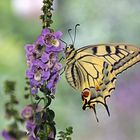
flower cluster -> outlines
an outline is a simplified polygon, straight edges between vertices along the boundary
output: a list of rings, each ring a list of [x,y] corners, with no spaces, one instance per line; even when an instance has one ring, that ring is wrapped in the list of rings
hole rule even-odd
[[[33,117],[34,113],[33,106],[31,105],[29,105],[25,107],[22,111],[21,116],[24,117],[22,118],[26,120],[26,128],[28,131],[28,136],[29,138],[27,139],[32,140],[38,140],[35,135],[34,133],[36,126],[36,124]]]
[[[58,82],[60,75],[59,73],[62,68],[61,62],[60,64],[58,58],[59,53],[63,51],[63,46],[59,39],[62,35],[62,33],[58,31],[59,32],[52,32],[47,28],[45,28],[37,39],[34,44],[30,44],[25,46],[27,62],[28,66],[28,70],[26,72],[26,76],[29,78],[30,82],[31,90],[32,94],[35,94],[39,91],[37,90],[43,86],[53,93],[55,93],[55,91],[56,83]]]
[[[28,132],[26,136],[28,137],[28,140],[41,140],[41,136],[44,136],[42,137],[50,140],[54,140],[55,136],[55,127],[52,126],[54,126],[52,110],[46,109],[49,111],[47,112],[40,106],[27,105],[22,111],[21,114],[22,118],[25,120],[26,124],[26,128]],[[50,112],[52,117],[51,119],[50,117]],[[48,123],[49,121],[49,125]]]

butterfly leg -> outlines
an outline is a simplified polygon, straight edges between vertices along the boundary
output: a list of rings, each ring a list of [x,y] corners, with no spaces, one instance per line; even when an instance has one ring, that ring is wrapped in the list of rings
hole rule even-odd
[[[98,123],[99,121],[99,120],[97,116],[96,108],[95,107],[95,103],[93,107],[92,106],[96,119]]]
[[[59,59],[59,63],[60,62],[64,59],[66,58],[63,56]]]
[[[62,75],[65,71],[66,67],[63,67],[62,69],[63,71],[59,74]]]

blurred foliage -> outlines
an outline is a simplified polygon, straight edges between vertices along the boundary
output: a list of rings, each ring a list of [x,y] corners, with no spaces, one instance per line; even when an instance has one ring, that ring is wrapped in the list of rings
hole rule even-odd
[[[59,138],[59,140],[72,140],[70,136],[73,132],[73,128],[72,127],[68,127],[67,129],[66,127],[66,132],[62,131],[60,131],[58,136]]]
[[[19,139],[21,137],[25,136],[26,134],[26,133],[20,130],[18,125],[19,123],[23,124],[24,120],[20,117],[19,111],[16,108],[19,102],[18,101],[16,97],[15,90],[16,83],[13,81],[5,81],[4,86],[4,90],[6,95],[9,96],[9,100],[5,103],[5,106],[3,110],[5,110],[5,120],[6,118],[9,122],[10,118],[12,121],[8,126],[6,126],[2,132],[2,134],[11,136],[11,140],[13,136],[14,137],[15,137]]]
[[[63,75],[58,87],[55,100],[52,105],[56,113],[56,118],[57,126],[60,130],[67,126],[73,125],[75,131],[72,139],[81,140],[86,140],[84,139],[93,140],[93,139],[100,140],[106,139],[121,140],[139,140],[140,134],[139,135],[140,128],[139,117],[140,113],[139,109],[140,105],[139,100],[140,95],[139,93],[140,89],[138,85],[140,79],[139,72],[139,63],[138,65],[130,69],[129,72],[124,73],[119,79],[115,93],[108,101],[112,117],[108,118],[103,108],[97,108],[100,120],[100,124],[97,124],[90,111],[82,112],[81,105],[81,99],[80,94],[76,94],[77,91],[74,91],[67,83]],[[69,43],[71,42],[67,32],[67,28],[73,28],[78,22],[82,25],[78,30],[76,42],[76,48],[89,44],[93,44],[111,42],[126,42],[140,46],[140,27],[139,29],[140,21],[140,1],[138,0],[99,0],[90,0],[86,1],[76,0],[60,0],[56,2],[56,7],[53,17],[55,21],[53,25],[55,29],[62,30],[64,34],[63,39]],[[32,16],[28,18],[17,15],[12,8],[11,0],[0,0],[0,76],[0,93],[2,101],[0,103],[1,108],[0,123],[0,131],[4,128],[8,122],[4,118],[4,104],[9,98],[3,94],[3,82],[8,79],[16,81],[17,85],[16,91],[18,100],[20,99],[19,111],[26,103],[23,98],[25,82],[24,77],[26,68],[26,64],[24,50],[24,46],[25,44],[34,42],[35,38],[39,35],[42,27],[39,17],[32,18]],[[128,96],[133,97],[133,101],[128,100]],[[127,106],[123,111],[123,107]],[[123,97],[121,99],[117,96]],[[129,91],[131,91],[130,96]]]

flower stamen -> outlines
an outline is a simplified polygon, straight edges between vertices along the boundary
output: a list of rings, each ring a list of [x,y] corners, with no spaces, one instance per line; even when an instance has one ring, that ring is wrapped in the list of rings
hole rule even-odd
[[[60,43],[59,40],[55,39],[51,39],[51,41],[50,41],[53,46],[58,47],[59,47]]]
[[[40,71],[37,71],[34,76],[34,79],[37,81],[41,81],[41,79],[42,75],[41,75]]]

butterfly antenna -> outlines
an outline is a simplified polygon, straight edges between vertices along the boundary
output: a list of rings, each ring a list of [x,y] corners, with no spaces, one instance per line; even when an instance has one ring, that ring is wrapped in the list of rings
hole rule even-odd
[[[72,29],[68,29],[68,33],[71,39],[72,43],[73,45],[74,43],[74,41],[71,34]]]
[[[64,43],[65,45],[66,43],[66,47],[68,45],[64,40],[60,39],[60,41]]]
[[[75,27],[74,39],[74,43],[75,43],[76,37],[77,27],[81,25],[80,24],[76,24]]]
[[[97,111],[96,113],[95,104],[93,108],[93,109],[97,122],[99,122],[99,120],[97,116]]]

